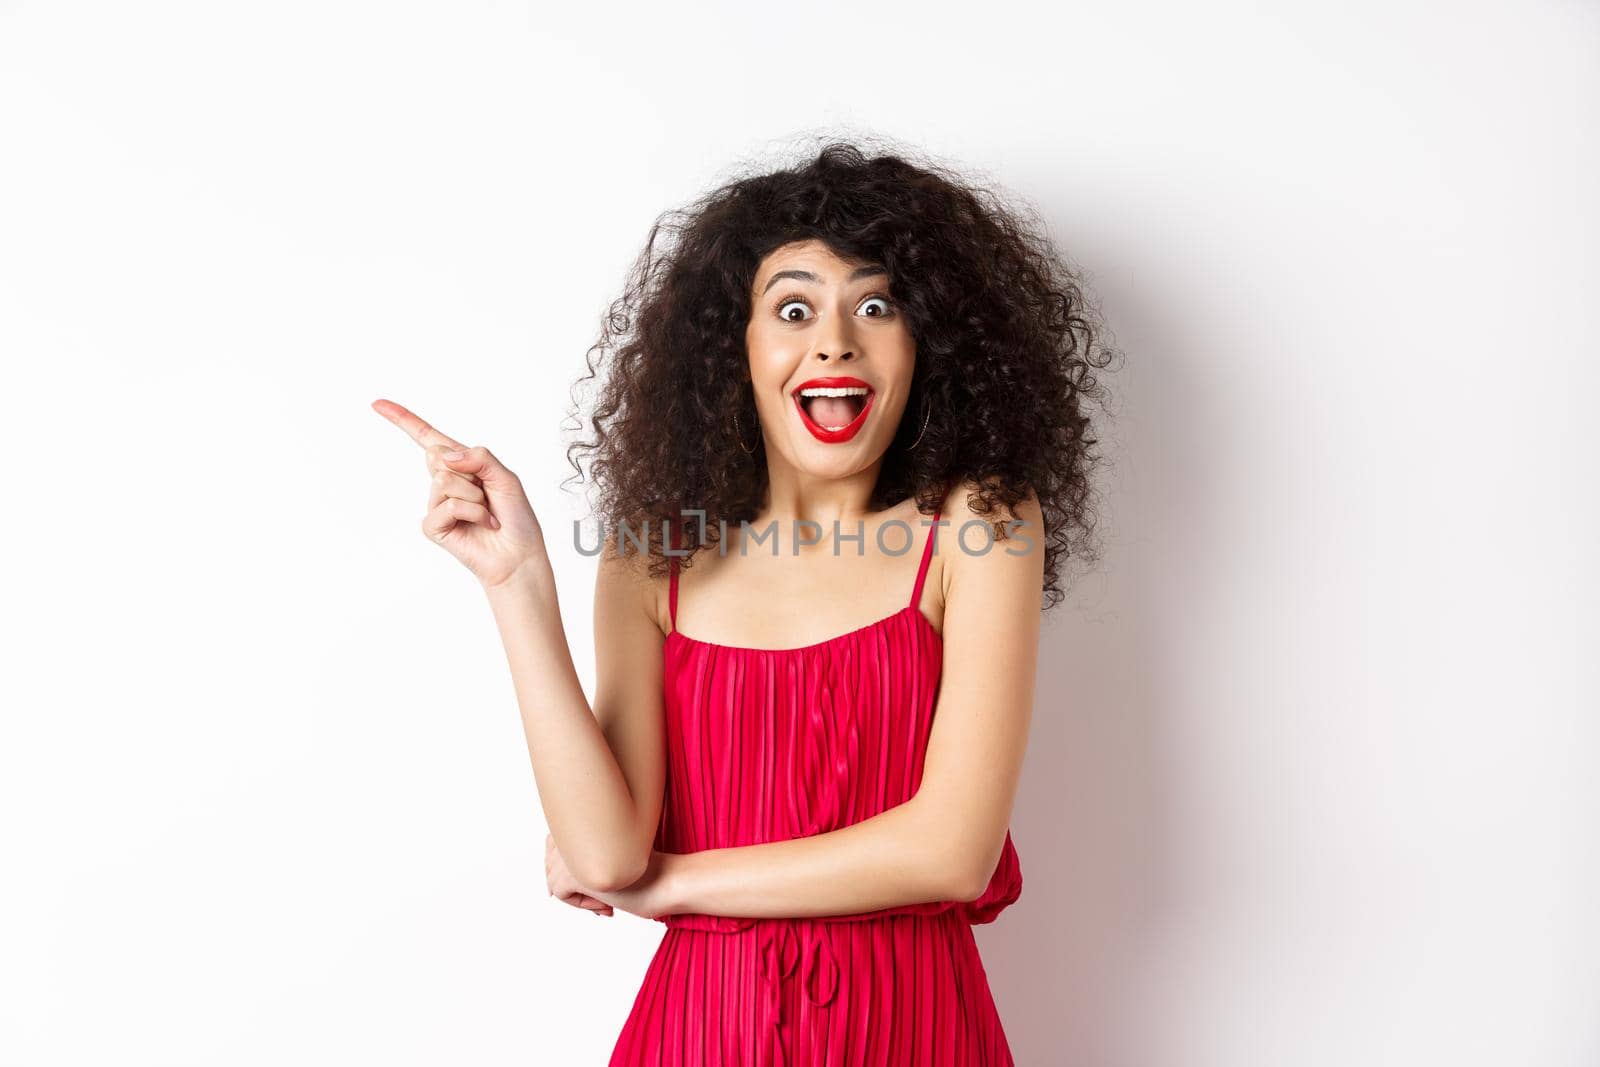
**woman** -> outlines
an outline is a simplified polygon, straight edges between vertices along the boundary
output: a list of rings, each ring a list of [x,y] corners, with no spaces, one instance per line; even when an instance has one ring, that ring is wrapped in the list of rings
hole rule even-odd
[[[1095,329],[1075,278],[1039,234],[993,196],[937,166],[832,143],[805,164],[730,182],[654,228],[595,349],[612,356],[587,442],[607,527],[596,587],[596,698],[587,702],[569,656],[542,532],[516,477],[486,448],[466,448],[387,400],[373,405],[424,446],[433,481],[422,529],[470,568],[485,589],[509,659],[549,835],[548,887],[562,901],[606,916],[621,908],[667,927],[615,1045],[610,1064],[1007,1064],[1012,1060],[970,927],[993,919],[1021,893],[1021,869],[1008,827],[1031,719],[1042,599],[1060,600],[1057,572],[1068,553],[1090,557],[1089,472],[1095,461],[1084,400],[1098,395]]]

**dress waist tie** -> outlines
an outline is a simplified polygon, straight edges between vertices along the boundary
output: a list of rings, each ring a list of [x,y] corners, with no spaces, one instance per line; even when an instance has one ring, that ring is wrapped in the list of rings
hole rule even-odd
[[[783,980],[793,975],[798,965],[801,992],[814,1006],[826,1006],[832,999],[838,987],[838,969],[829,938],[818,923],[791,919],[763,920],[757,945],[758,963],[764,986],[763,1013],[766,1035],[763,1063],[779,1067],[788,1067],[791,1024],[782,1018]]]

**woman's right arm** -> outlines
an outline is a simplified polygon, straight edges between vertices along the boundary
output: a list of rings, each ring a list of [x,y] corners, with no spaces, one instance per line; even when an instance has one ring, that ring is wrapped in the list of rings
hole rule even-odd
[[[646,577],[645,554],[601,555],[595,605],[597,691],[593,708],[586,698],[570,656],[542,532],[518,478],[485,448],[466,448],[393,401],[378,400],[372,406],[422,446],[431,479],[423,532],[469,568],[487,595],[507,655],[538,792],[554,842],[573,877],[596,891],[618,891],[641,878],[652,856],[665,779],[661,664],[663,643],[657,585]]]
[[[510,666],[540,801],[557,848],[577,881],[598,891],[617,891],[639,880],[650,858],[661,810],[664,779],[661,666],[663,634],[653,617],[654,589],[642,575],[640,552],[617,559],[605,551],[600,558],[595,599],[596,694],[592,709],[574,669],[561,620],[552,574],[546,558],[486,590]]]

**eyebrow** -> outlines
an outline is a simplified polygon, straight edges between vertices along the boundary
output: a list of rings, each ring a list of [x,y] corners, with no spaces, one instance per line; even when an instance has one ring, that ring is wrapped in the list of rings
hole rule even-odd
[[[790,269],[776,272],[769,279],[762,291],[763,294],[781,279],[790,278],[813,283],[821,283],[821,278],[813,272],[799,269]],[[873,264],[855,269],[845,281],[852,282],[865,277],[888,274],[886,268],[881,265]]]

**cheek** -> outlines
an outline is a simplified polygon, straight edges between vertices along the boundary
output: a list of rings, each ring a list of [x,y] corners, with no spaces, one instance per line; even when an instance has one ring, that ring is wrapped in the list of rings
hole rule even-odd
[[[746,347],[749,369],[753,383],[759,392],[764,386],[781,386],[792,373],[793,357],[790,345],[785,344],[782,339],[774,339],[754,329],[746,333]]]

